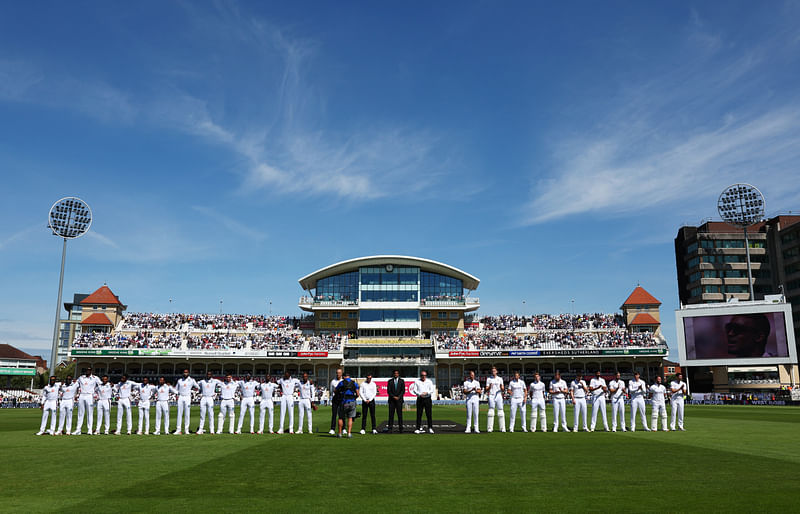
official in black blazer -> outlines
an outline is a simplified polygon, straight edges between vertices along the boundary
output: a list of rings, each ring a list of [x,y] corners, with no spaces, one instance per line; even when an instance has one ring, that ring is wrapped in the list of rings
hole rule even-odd
[[[393,426],[395,411],[397,414],[399,428],[399,432],[403,433],[403,408],[405,389],[405,382],[400,376],[399,370],[393,370],[393,377],[389,379],[387,386],[389,412],[388,431],[391,432]]]

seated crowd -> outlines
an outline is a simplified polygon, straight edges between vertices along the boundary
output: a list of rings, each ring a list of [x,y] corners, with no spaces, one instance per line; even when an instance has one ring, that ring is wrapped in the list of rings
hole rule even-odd
[[[653,347],[658,346],[662,343],[651,332],[629,333],[623,329],[613,331],[589,332],[555,331],[545,331],[532,334],[521,335],[505,332],[470,331],[461,336],[433,336],[433,342],[439,350],[517,350],[540,349],[581,349],[643,347]]]
[[[538,314],[530,316],[501,315],[497,316],[486,316],[480,319],[482,330],[514,330],[524,328],[540,331],[545,330],[582,330],[615,329],[624,327],[624,321],[621,315],[617,314],[593,313],[585,313],[581,314],[560,314],[556,315],[544,314]]]
[[[77,335],[72,345],[73,348],[91,348],[152,349],[169,349],[180,348],[182,344],[181,337],[177,334],[171,333],[154,334],[150,332],[139,332],[133,335],[118,334],[114,335],[101,333],[86,333]]]
[[[297,328],[300,319],[281,316],[248,315],[238,314],[199,314],[171,313],[167,314],[147,313],[125,313],[122,330],[143,329],[179,330],[183,329],[222,330],[246,330],[250,324],[254,330]]]

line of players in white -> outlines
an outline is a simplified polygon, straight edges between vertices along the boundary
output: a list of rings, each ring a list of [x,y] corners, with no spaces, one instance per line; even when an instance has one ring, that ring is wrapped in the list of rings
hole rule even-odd
[[[631,397],[631,431],[636,431],[636,417],[638,412],[645,431],[656,431],[660,416],[663,430],[667,431],[666,399],[669,394],[671,405],[671,430],[684,430],[684,397],[688,390],[681,373],[670,384],[669,389],[663,384],[660,376],[656,377],[656,382],[648,387],[637,372],[627,385],[617,372],[614,379],[607,383],[599,372],[587,383],[580,372],[568,385],[557,372],[547,388],[537,372],[531,384],[526,385],[517,372],[508,384],[511,400],[510,432],[514,432],[517,412],[521,413],[521,430],[526,433],[526,402],[530,401],[530,430],[536,432],[537,417],[541,424],[541,430],[547,432],[545,390],[549,392],[553,402],[554,418],[553,431],[558,432],[559,428],[569,431],[566,420],[566,397],[570,397],[574,406],[574,421],[572,431],[578,432],[580,426],[585,431],[594,432],[599,412],[605,431],[609,431],[606,408],[606,398],[610,396],[612,407],[612,420],[611,431],[616,432],[619,425],[622,431],[627,431],[625,416],[625,399]],[[485,388],[489,402],[487,417],[487,431],[492,433],[497,416],[500,432],[506,432],[505,414],[503,404],[503,394],[506,388],[502,377],[498,376],[496,368],[492,368],[492,376],[486,380]],[[479,397],[483,390],[472,371],[463,385],[463,391],[466,396],[467,418],[466,433],[479,433]],[[651,399],[651,424],[647,424],[645,399],[648,393]],[[592,402],[592,424],[587,427],[587,397]]]
[[[89,369],[75,381],[69,376],[63,384],[52,375],[44,389],[41,401],[42,419],[38,435],[48,434],[53,435],[81,435],[84,419],[89,434],[99,435],[104,424],[104,434],[109,434],[111,400],[116,397],[117,413],[116,435],[123,433],[123,418],[127,417],[127,434],[132,434],[131,396],[134,391],[138,392],[139,400],[138,434],[150,434],[151,401],[155,400],[156,414],[154,434],[169,433],[170,421],[169,403],[171,395],[177,395],[177,424],[175,434],[189,433],[192,391],[200,391],[200,424],[196,434],[204,434],[206,419],[209,423],[209,433],[222,433],[226,416],[229,420],[229,433],[241,434],[245,418],[248,414],[250,433],[255,434],[255,398],[260,396],[259,434],[263,434],[267,415],[269,433],[273,433],[274,396],[276,389],[281,393],[279,401],[281,406],[278,434],[283,434],[285,419],[288,413],[288,432],[294,435],[294,393],[299,392],[299,420],[297,433],[302,435],[304,418],[307,418],[308,433],[312,432],[312,405],[316,393],[314,384],[305,372],[301,381],[287,373],[275,382],[270,381],[258,382],[247,373],[245,380],[234,380],[228,374],[222,382],[208,373],[206,379],[198,381],[190,377],[187,369],[173,387],[161,376],[158,385],[150,384],[146,376],[140,384],[128,379],[125,374],[117,384],[110,383],[107,376],[99,378]],[[238,391],[241,398],[238,426],[235,431],[235,396]],[[221,401],[216,430],[214,420],[215,400],[218,394]],[[78,415],[76,430],[72,430],[73,409],[77,401]],[[93,410],[97,406],[96,428],[93,432]]]

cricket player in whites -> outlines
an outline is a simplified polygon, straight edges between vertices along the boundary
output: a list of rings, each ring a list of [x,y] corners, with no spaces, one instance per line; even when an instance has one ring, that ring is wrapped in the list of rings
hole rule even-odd
[[[593,395],[592,402],[592,419],[590,431],[594,432],[596,424],[598,411],[602,414],[604,429],[607,433],[609,429],[607,421],[606,402],[606,393],[608,392],[608,388],[604,378],[602,378],[600,369],[598,370],[595,377],[590,381],[589,388]]]
[[[229,417],[229,433],[234,435],[235,411],[235,404],[234,400],[236,391],[239,387],[239,383],[232,380],[232,377],[229,373],[220,387],[221,393],[221,402],[217,430],[216,434],[221,434],[224,428],[225,416]]]
[[[93,400],[96,389],[101,383],[100,379],[92,374],[92,368],[90,367],[85,370],[85,374],[78,379],[79,390],[78,407],[78,417],[77,430],[71,435],[81,435],[81,429],[83,424],[84,414],[87,418],[87,424],[88,434],[92,435],[93,419]]]
[[[79,386],[77,380],[76,382],[71,375],[66,377],[64,384],[62,384],[60,393],[61,395],[61,400],[59,408],[59,425],[56,435],[61,435],[66,423],[66,436],[71,434],[74,403],[74,398]]]
[[[587,410],[586,397],[588,390],[587,385],[583,378],[582,372],[578,371],[574,380],[570,383],[569,390],[574,409],[574,417],[573,432],[578,432],[580,424],[579,424],[582,414],[583,426],[583,430],[588,432],[587,421]]]
[[[657,431],[659,415],[661,416],[662,426],[662,431],[667,431],[667,413],[665,404],[666,400],[666,388],[662,383],[661,376],[656,376],[656,383],[650,386],[652,415],[651,416],[651,425],[652,431]]]
[[[670,383],[671,403],[671,430],[676,431],[676,419],[677,421],[677,428],[682,431],[684,431],[684,397],[687,393],[687,384],[683,381],[683,377],[682,373],[677,373],[677,380],[675,380]]]
[[[536,423],[540,412],[541,414],[541,428],[543,432],[547,431],[545,393],[545,385],[541,380],[540,374],[538,372],[534,374],[534,379],[529,386],[529,394],[531,411],[530,426],[532,432],[536,432]]]
[[[608,386],[612,402],[612,432],[616,432],[617,428],[618,416],[621,421],[621,429],[623,432],[627,431],[625,419],[625,397],[626,389],[625,382],[621,378],[621,374],[616,372],[614,380],[611,381]]]
[[[474,427],[474,433],[480,433],[479,428],[479,396],[481,392],[480,384],[475,378],[475,372],[470,370],[469,376],[463,384],[462,390],[466,398],[467,421],[465,433],[470,433]]]
[[[169,434],[169,428],[170,424],[169,419],[169,402],[171,393],[177,394],[177,389],[166,383],[165,379],[162,375],[159,379],[159,384],[157,388],[156,395],[157,400],[156,405],[156,422],[154,434],[159,436],[161,432],[161,423],[163,418],[164,434]]]
[[[139,398],[138,407],[139,414],[138,417],[138,427],[137,434],[140,435],[144,434],[149,436],[150,422],[150,402],[157,389],[154,385],[150,384],[148,378],[144,377],[142,382],[138,387]],[[143,424],[144,426],[144,433],[143,430]]]
[[[300,391],[300,398],[298,406],[299,416],[298,428],[297,433],[302,435],[303,431],[304,415],[307,417],[308,433],[313,435],[312,414],[312,405],[314,400],[315,390],[313,382],[309,379],[308,374],[304,372],[302,375],[302,379],[299,385]]]
[[[493,432],[494,425],[495,411],[499,417],[498,422],[501,432],[506,432],[505,418],[503,404],[503,393],[505,389],[502,377],[498,376],[497,368],[492,367],[491,372],[493,375],[486,380],[486,390],[488,395],[489,407],[487,417],[487,432]]]
[[[136,382],[128,380],[127,375],[123,374],[120,382],[115,387],[115,391],[118,397],[117,404],[117,422],[115,435],[120,435],[122,428],[123,415],[127,415],[127,434],[130,435],[132,431],[132,420],[131,395],[133,388],[139,386]]]
[[[521,427],[523,432],[527,432],[526,423],[526,384],[520,377],[520,372],[514,372],[514,377],[509,383],[509,387],[511,398],[511,410],[509,430],[510,432],[514,431],[517,410],[519,410],[521,414]]]
[[[269,415],[269,433],[273,434],[274,405],[273,398],[274,392],[276,388],[276,384],[271,381],[271,377],[267,374],[265,381],[259,385],[259,389],[261,393],[260,408],[260,417],[258,434],[263,434],[265,422],[265,417],[268,410]]]
[[[249,413],[250,429],[250,433],[254,435],[255,413],[255,395],[259,385],[259,383],[252,379],[251,373],[246,373],[245,380],[239,382],[239,387],[241,391],[240,414],[236,433],[241,434],[244,418],[246,413]]]
[[[555,419],[553,432],[557,432],[559,425],[559,417],[564,431],[569,431],[566,421],[566,414],[565,395],[567,394],[568,390],[566,382],[562,379],[559,371],[556,371],[553,379],[550,383],[549,391],[553,399],[554,415]]]
[[[201,394],[200,407],[200,422],[197,434],[201,435],[205,433],[204,431],[206,419],[208,416],[210,434],[214,434],[214,404],[217,386],[221,386],[222,382],[212,377],[212,372],[208,371],[206,378],[198,382]]]
[[[97,413],[95,435],[99,435],[101,430],[101,425],[104,420],[104,431],[105,435],[109,435],[110,423],[110,402],[113,395],[113,385],[110,383],[107,375],[103,375],[101,379],[101,384],[97,389]]]
[[[183,370],[183,378],[177,379],[176,388],[178,390],[177,415],[177,423],[175,435],[182,435],[181,428],[182,421],[184,422],[185,432],[189,434],[191,400],[192,390],[199,390],[199,386],[195,380],[189,376],[189,369]]]
[[[629,381],[628,389],[631,399],[631,431],[636,432],[636,418],[637,412],[640,414],[641,420],[645,431],[649,431],[649,429],[646,418],[645,403],[646,385],[644,381],[640,380],[640,372],[634,372],[634,379]]]
[[[44,435],[47,424],[48,418],[50,418],[50,428],[46,431],[50,435],[55,435],[55,431],[58,417],[58,400],[61,388],[61,384],[56,381],[56,377],[53,374],[49,379],[49,384],[44,387],[41,400],[42,418],[39,432],[35,435]]]
[[[278,380],[278,384],[281,390],[281,408],[279,428],[277,434],[284,434],[284,422],[287,411],[289,415],[289,425],[288,430],[290,434],[294,434],[294,430],[293,426],[294,420],[294,391],[299,388],[299,381],[292,377],[290,373],[286,371],[283,378]]]

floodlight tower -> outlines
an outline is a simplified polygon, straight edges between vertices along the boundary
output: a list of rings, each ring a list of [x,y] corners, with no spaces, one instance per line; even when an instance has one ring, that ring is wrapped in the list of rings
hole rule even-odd
[[[744,233],[748,276],[750,300],[754,301],[754,292],[747,227],[764,219],[765,203],[763,195],[755,186],[744,183],[738,183],[730,186],[723,191],[718,200],[718,211],[723,220],[728,223],[742,227]]]
[[[51,351],[50,374],[54,374],[58,352],[58,342],[60,315],[67,240],[78,238],[87,232],[92,222],[92,212],[89,206],[82,199],[75,197],[65,197],[56,202],[50,209],[48,226],[54,235],[62,238],[63,242],[60,273],[54,325],[54,331]]]

